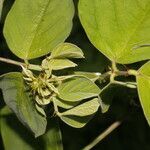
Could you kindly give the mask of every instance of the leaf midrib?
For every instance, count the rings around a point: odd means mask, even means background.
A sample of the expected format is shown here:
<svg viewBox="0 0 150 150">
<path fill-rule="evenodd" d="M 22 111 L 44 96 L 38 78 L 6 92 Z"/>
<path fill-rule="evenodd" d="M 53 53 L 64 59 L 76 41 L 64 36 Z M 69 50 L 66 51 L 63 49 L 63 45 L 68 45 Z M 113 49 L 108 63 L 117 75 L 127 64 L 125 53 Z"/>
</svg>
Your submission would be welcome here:
<svg viewBox="0 0 150 150">
<path fill-rule="evenodd" d="M 39 16 L 39 18 L 36 24 L 37 24 L 36 27 L 33 28 L 32 31 L 33 29 L 33 34 L 29 44 L 28 45 L 28 50 L 25 57 L 27 59 L 28 58 L 31 47 L 34 40 L 37 32 L 39 28 L 42 21 L 42 19 L 44 16 L 47 9 L 49 5 L 51 0 L 48 0 L 45 4 L 44 6 L 43 4 L 43 9 L 38 16 L 35 17 L 38 18 Z M 41 8 L 42 10 L 42 7 Z"/>
<path fill-rule="evenodd" d="M 114 59 L 115 57 L 114 53 L 112 51 L 109 44 L 108 44 L 107 40 L 105 40 L 99 31 L 100 31 L 99 26 L 97 20 L 97 15 L 98 17 L 97 13 L 96 8 L 95 10 L 96 5 L 95 1 L 93 1 L 94 7 L 94 15 L 95 13 L 94 18 L 96 25 L 96 26 L 98 30 L 98 35 L 99 35 L 102 40 L 103 38 L 103 41 L 105 41 L 107 46 L 111 49 L 108 49 L 106 50 L 107 52 L 102 54 L 106 55 L 107 58 L 108 57 L 110 59 Z M 110 54 L 113 56 L 111 57 L 112 56 L 107 56 L 107 55 L 106 53 L 111 53 Z M 96 45 L 97 45 L 97 44 L 96 43 Z M 99 50 L 100 52 L 100 49 Z"/>
</svg>

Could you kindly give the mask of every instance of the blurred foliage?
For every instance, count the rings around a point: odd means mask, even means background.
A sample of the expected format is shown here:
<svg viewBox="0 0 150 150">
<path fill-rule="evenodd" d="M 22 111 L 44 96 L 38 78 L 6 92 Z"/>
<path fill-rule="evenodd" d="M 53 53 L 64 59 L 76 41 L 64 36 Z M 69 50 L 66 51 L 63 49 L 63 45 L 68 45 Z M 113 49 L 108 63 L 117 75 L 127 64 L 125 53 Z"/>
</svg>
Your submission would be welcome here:
<svg viewBox="0 0 150 150">
<path fill-rule="evenodd" d="M 125 88 L 119 88 L 113 90 L 108 92 L 113 96 L 112 100 L 112 104 L 108 112 L 102 115 L 100 109 L 94 119 L 91 120 L 84 128 L 78 129 L 72 128 L 60 121 L 60 125 L 62 133 L 63 140 L 64 150 L 79 150 L 88 144 L 93 140 L 111 124 L 115 121 L 119 119 L 124 120 L 121 126 L 95 147 L 94 146 L 93 150 L 113 150 L 111 149 L 120 150 L 150 150 L 150 129 L 143 114 L 137 95 L 137 91 Z M 102 72 L 102 73 L 106 71 L 110 65 L 110 63 L 107 58 L 98 51 L 92 45 L 89 41 L 82 27 L 78 18 L 78 13 L 76 8 L 76 13 L 74 19 L 74 24 L 72 32 L 67 41 L 75 44 L 80 47 L 83 51 L 85 55 L 85 59 L 76 61 L 76 62 L 80 66 L 76 68 L 76 70 L 83 71 L 98 72 Z M 2 18 L 0 25 L 0 56 L 17 60 L 19 59 L 11 53 L 8 48 L 2 33 L 4 21 L 7 14 L 13 3 L 13 0 L 5 0 L 3 9 Z M 0 74 L 1 74 L 13 71 L 19 71 L 18 67 L 8 64 L 0 63 Z M 29 140 L 29 133 L 14 117 L 13 121 L 16 123 L 14 128 L 18 130 L 21 128 L 21 134 L 25 139 Z M 142 62 L 137 63 L 125 66 L 121 66 L 119 67 L 125 69 L 128 68 L 138 68 L 144 63 Z M 34 147 L 35 150 L 42 149 L 43 144 Z M 1 94 L 0 107 L 1 109 L 4 105 Z M 2 141 L 0 137 L 0 149 L 3 149 Z M 32 61 L 34 62 L 40 62 L 41 58 Z M 77 8 L 77 5 L 78 0 L 74 0 Z M 32 144 L 34 145 L 35 141 L 31 135 L 33 142 Z M 15 142 L 15 138 L 11 140 Z M 36 139 L 36 143 L 40 139 Z M 131 77 L 129 80 L 133 80 Z"/>
</svg>

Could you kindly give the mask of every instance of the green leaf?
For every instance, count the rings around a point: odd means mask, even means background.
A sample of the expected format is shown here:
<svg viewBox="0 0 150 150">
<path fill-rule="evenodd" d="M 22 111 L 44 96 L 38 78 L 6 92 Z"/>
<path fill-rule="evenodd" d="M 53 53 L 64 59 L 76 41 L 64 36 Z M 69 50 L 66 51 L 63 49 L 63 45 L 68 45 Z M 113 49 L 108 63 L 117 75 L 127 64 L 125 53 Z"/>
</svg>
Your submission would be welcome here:
<svg viewBox="0 0 150 150">
<path fill-rule="evenodd" d="M 80 102 L 76 101 L 77 102 L 71 102 L 65 101 L 57 97 L 53 98 L 53 100 L 57 106 L 58 106 L 65 109 L 69 109 L 75 106 Z"/>
<path fill-rule="evenodd" d="M 65 101 L 70 101 L 74 102 L 77 101 L 81 101 L 81 100 L 97 96 L 99 95 L 100 91 L 99 87 L 94 83 L 90 80 L 86 78 L 82 77 L 75 77 L 64 81 L 58 88 L 59 93 L 59 97 Z"/>
<path fill-rule="evenodd" d="M 99 79 L 99 78 L 101 74 L 101 73 L 85 72 L 78 71 L 73 73 L 76 75 L 77 75 L 85 77 L 89 79 L 94 82 Z"/>
<path fill-rule="evenodd" d="M 46 133 L 40 137 L 38 138 L 34 138 L 26 128 L 24 128 L 24 127 L 12 113 L 12 111 L 10 115 L 10 109 L 9 111 L 8 107 L 4 107 L 1 111 L 0 115 L 1 127 L 0 125 L 2 138 L 5 150 L 33 150 L 37 149 L 48 150 L 62 150 L 63 148 L 62 143 L 62 139 L 57 118 L 52 118 L 48 120 L 48 128 Z M 6 115 L 4 116 L 1 114 L 8 114 L 6 117 Z M 15 139 L 15 143 L 14 141 L 13 139 Z"/>
<path fill-rule="evenodd" d="M 71 116 L 67 115 L 69 116 L 62 116 L 60 117 L 63 122 L 64 122 L 70 126 L 76 128 L 82 128 L 83 127 L 92 119 L 93 115 L 89 116 L 81 117 L 75 116 Z"/>
<path fill-rule="evenodd" d="M 81 22 L 90 40 L 96 48 L 109 58 L 109 59 L 118 63 L 126 64 L 135 62 L 143 60 L 150 59 L 150 47 L 140 45 L 146 45 L 150 43 L 150 1 L 146 0 L 138 1 L 140 0 L 105 0 L 79 0 L 79 14 Z"/>
<path fill-rule="evenodd" d="M 4 117 L 0 117 L 0 124 L 1 134 L 3 142 L 4 148 L 6 150 L 34 150 L 31 145 L 28 144 L 25 140 L 20 137 L 20 134 L 18 134 L 18 129 L 19 130 L 17 122 L 19 120 L 14 120 L 16 119 L 15 117 L 11 115 L 11 116 Z M 24 134 L 23 132 L 25 131 L 22 131 L 22 134 Z M 15 130 L 16 128 L 17 130 Z M 14 141 L 15 139 L 15 143 Z M 15 126 L 15 129 L 14 128 Z"/>
<path fill-rule="evenodd" d="M 8 45 L 10 49 L 14 54 L 23 59 L 31 59 L 39 57 L 49 53 L 55 47 L 66 39 L 70 33 L 72 26 L 72 20 L 74 13 L 74 8 L 73 1 L 71 0 L 38 0 L 34 1 L 28 0 L 21 1 L 19 0 L 15 0 L 15 2 L 6 19 L 4 29 L 4 35 L 6 39 Z"/>
<path fill-rule="evenodd" d="M 78 65 L 74 63 L 68 59 L 51 59 L 49 62 L 49 66 L 51 66 L 52 70 L 59 70 L 72 67 L 76 67 Z"/>
<path fill-rule="evenodd" d="M 115 85 L 111 83 L 110 83 L 106 85 L 102 90 L 100 94 L 100 98 L 101 108 L 102 113 L 106 113 L 109 109 L 115 94 L 115 90 L 116 86 L 117 86 L 119 85 Z"/>
<path fill-rule="evenodd" d="M 29 94 L 26 88 L 25 87 L 23 78 L 22 74 L 18 73 L 11 73 L 3 75 L 0 79 L 0 87 L 2 90 L 5 103 L 9 106 L 16 115 L 20 121 L 32 131 L 35 135 L 35 137 L 39 136 L 45 133 L 47 123 L 46 118 L 38 113 L 36 109 L 34 103 L 34 99 L 33 101 L 32 97 L 29 97 Z"/>
<path fill-rule="evenodd" d="M 40 105 L 36 104 L 35 103 L 36 110 L 42 115 L 46 117 L 46 114 L 44 110 Z"/>
<path fill-rule="evenodd" d="M 141 104 L 146 118 L 150 126 L 150 61 L 148 62 L 140 68 L 138 72 L 139 72 L 137 76 L 137 80 L 138 92 Z"/>
<path fill-rule="evenodd" d="M 2 12 L 3 4 L 4 0 L 1 0 L 0 3 L 0 21 L 1 19 Z"/>
<path fill-rule="evenodd" d="M 71 126 L 76 128 L 80 128 L 86 125 L 97 111 L 100 105 L 97 98 L 94 98 L 94 99 L 84 103 L 69 110 L 62 113 L 60 113 L 60 117 L 62 121 L 63 121 L 67 124 Z"/>
<path fill-rule="evenodd" d="M 120 92 L 120 91 L 124 93 L 124 88 L 127 88 L 125 87 L 124 86 L 112 83 L 107 84 L 104 88 L 102 88 L 100 95 L 100 99 L 101 109 L 102 113 L 106 113 L 109 109 L 112 103 L 112 101 L 117 94 L 118 96 L 118 92 Z"/>
<path fill-rule="evenodd" d="M 94 99 L 88 101 L 80 105 L 73 108 L 62 113 L 61 112 L 61 116 L 65 116 L 69 115 L 78 116 L 82 117 L 91 115 L 95 113 L 98 109 L 100 105 L 99 101 L 98 103 L 98 98 L 94 98 Z"/>
<path fill-rule="evenodd" d="M 49 127 L 47 132 L 41 137 L 44 142 L 44 144 L 45 150 L 63 150 L 63 146 L 62 141 L 61 131 L 59 127 L 58 120 L 58 118 L 52 118 L 48 120 L 48 125 Z"/>
<path fill-rule="evenodd" d="M 2 116 L 6 116 L 12 114 L 12 112 L 10 108 L 6 106 L 4 106 L 4 107 L 0 109 L 0 118 Z"/>
<path fill-rule="evenodd" d="M 74 63 L 68 59 L 49 59 L 51 60 L 47 59 L 44 59 L 42 62 L 42 68 L 44 69 L 55 70 L 59 70 L 72 67 L 76 67 L 78 65 Z"/>
<path fill-rule="evenodd" d="M 84 58 L 84 55 L 81 49 L 75 45 L 70 43 L 63 43 L 59 44 L 56 48 L 54 48 L 51 54 L 50 58 Z"/>
</svg>

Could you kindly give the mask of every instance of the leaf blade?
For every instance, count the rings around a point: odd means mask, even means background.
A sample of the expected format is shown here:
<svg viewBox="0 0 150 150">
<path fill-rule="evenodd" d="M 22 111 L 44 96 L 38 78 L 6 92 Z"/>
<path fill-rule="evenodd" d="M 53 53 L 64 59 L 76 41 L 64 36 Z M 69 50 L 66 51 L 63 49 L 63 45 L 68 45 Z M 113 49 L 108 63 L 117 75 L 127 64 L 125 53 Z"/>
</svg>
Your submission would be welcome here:
<svg viewBox="0 0 150 150">
<path fill-rule="evenodd" d="M 74 63 L 68 59 L 51 59 L 49 63 L 49 64 L 52 68 L 52 70 L 59 70 L 72 67 L 76 67 L 78 65 Z"/>
<path fill-rule="evenodd" d="M 69 109 L 77 105 L 79 102 L 71 102 L 65 101 L 57 97 L 56 97 L 54 98 L 53 99 L 54 103 L 59 107 L 66 109 Z"/>
<path fill-rule="evenodd" d="M 36 109 L 32 99 L 28 94 L 29 94 L 26 90 L 23 79 L 22 74 L 20 73 L 14 72 L 16 73 L 11 73 L 3 75 L 0 80 L 0 87 L 2 90 L 5 103 L 6 103 L 16 115 L 20 121 L 32 131 L 35 135 L 35 137 L 39 136 L 45 133 L 47 123 L 46 118 L 38 113 Z M 38 124 L 36 123 L 39 122 Z"/>
<path fill-rule="evenodd" d="M 149 125 L 150 125 L 150 110 L 149 112 L 150 108 L 149 110 L 150 106 L 150 102 L 149 99 L 150 95 L 149 90 L 150 92 L 150 62 L 148 62 L 142 66 L 139 70 L 138 73 L 139 71 L 139 76 L 138 74 L 136 78 L 137 80 L 137 84 L 139 97 L 143 110 L 144 114 Z"/>
<path fill-rule="evenodd" d="M 100 103 L 99 103 L 97 98 L 93 98 L 95 99 L 89 100 L 89 101 L 75 107 L 73 107 L 73 108 L 62 113 L 60 114 L 63 116 L 71 115 L 78 116 L 82 117 L 91 115 L 95 113 L 98 109 L 100 105 Z"/>
<path fill-rule="evenodd" d="M 102 74 L 100 73 L 96 72 L 98 73 L 92 72 L 85 72 L 77 71 L 73 73 L 76 75 L 77 75 L 89 78 L 90 80 L 94 82 L 99 79 L 100 75 Z"/>
<path fill-rule="evenodd" d="M 100 90 L 97 85 L 90 80 L 86 78 L 82 77 L 75 77 L 70 80 L 67 80 L 58 87 L 59 94 L 58 96 L 62 99 L 66 101 L 74 101 L 72 102 L 78 101 L 82 101 L 80 100 L 93 97 L 98 96 L 99 92 L 100 94 Z"/>
<path fill-rule="evenodd" d="M 41 137 L 42 139 L 43 141 L 44 139 L 45 150 L 63 150 L 62 138 L 61 131 L 59 127 L 58 118 L 52 118 L 48 120 L 48 125 L 49 127 L 46 133 Z"/>
<path fill-rule="evenodd" d="M 46 133 L 37 139 L 34 138 L 30 133 L 19 121 L 9 108 L 7 106 L 0 110 L 1 114 L 0 117 L 1 127 L 0 125 L 2 138 L 3 141 L 5 150 L 28 150 L 42 149 L 45 150 L 61 150 L 63 149 L 61 133 L 58 122 L 57 118 L 52 118 L 48 120 L 48 128 Z M 14 140 L 11 139 L 15 139 L 15 143 Z M 13 148 L 12 146 L 13 144 Z"/>
<path fill-rule="evenodd" d="M 93 116 L 97 111 L 100 105 L 97 98 L 95 98 L 91 100 L 75 107 L 62 113 L 60 113 L 59 117 L 60 117 L 62 121 L 63 121 L 67 124 L 75 128 L 81 128 L 85 126 L 92 118 Z M 91 110 L 86 110 L 89 109 Z"/>
<path fill-rule="evenodd" d="M 70 43 L 63 43 L 59 44 L 56 48 L 54 48 L 51 54 L 50 58 L 84 58 L 84 55 L 81 49 L 75 45 Z"/>
<path fill-rule="evenodd" d="M 19 149 L 26 150 L 34 150 L 34 148 L 24 140 L 23 139 L 18 133 L 18 130 L 20 131 L 20 129 L 18 125 L 19 124 L 15 124 L 17 123 L 13 121 L 17 121 L 19 120 L 15 120 L 14 116 L 11 113 L 11 115 L 3 117 L 0 117 L 0 119 L 1 127 L 0 125 L 1 130 L 1 134 L 5 150 L 21 150 Z M 17 127 L 18 129 L 17 131 L 15 130 Z M 11 139 L 15 139 L 15 143 L 13 140 Z"/>
<path fill-rule="evenodd" d="M 77 128 L 82 128 L 83 127 L 92 119 L 93 115 L 84 117 L 70 116 L 61 116 L 60 119 L 67 124 L 72 127 Z"/>
<path fill-rule="evenodd" d="M 95 1 L 85 0 L 79 0 L 79 14 L 81 22 L 90 40 L 98 50 L 111 60 L 119 63 L 126 64 L 135 62 L 148 59 L 150 58 L 150 47 L 143 47 L 140 49 L 135 50 L 134 47 L 136 46 L 145 45 L 150 43 L 150 37 L 148 33 L 150 33 L 150 26 L 149 28 L 150 20 L 150 1 L 148 0 L 140 1 L 140 2 L 136 0 L 132 1 L 128 0 L 124 1 L 110 0 L 106 1 L 104 0 L 100 1 L 94 0 Z"/>
<path fill-rule="evenodd" d="M 44 0 L 46 1 L 41 0 L 37 0 L 36 2 L 28 0 L 24 0 L 23 2 L 19 0 L 16 0 L 6 19 L 4 29 L 4 35 L 9 47 L 14 54 L 23 59 L 31 59 L 39 57 L 49 53 L 55 46 L 62 42 L 67 38 L 71 30 L 72 26 L 72 20 L 74 13 L 74 8 L 73 1 L 71 0 L 61 0 L 63 1 L 55 0 Z"/>
</svg>

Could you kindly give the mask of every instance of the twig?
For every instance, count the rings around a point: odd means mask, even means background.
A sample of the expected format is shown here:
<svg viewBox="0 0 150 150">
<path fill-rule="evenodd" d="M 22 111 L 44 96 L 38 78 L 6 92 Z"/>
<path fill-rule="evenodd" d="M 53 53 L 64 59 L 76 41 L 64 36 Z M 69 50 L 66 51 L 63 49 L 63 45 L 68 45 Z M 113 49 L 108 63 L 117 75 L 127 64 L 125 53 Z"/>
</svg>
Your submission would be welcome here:
<svg viewBox="0 0 150 150">
<path fill-rule="evenodd" d="M 95 139 L 94 140 L 93 142 L 92 142 L 88 145 L 81 150 L 90 150 L 91 149 L 106 137 L 113 131 L 118 127 L 120 126 L 122 122 L 121 121 L 117 121 L 115 122 L 111 125 L 102 133 Z"/>
<path fill-rule="evenodd" d="M 0 56 L 0 61 L 3 62 L 14 65 L 22 67 L 21 66 L 27 67 L 32 70 L 35 70 L 40 71 L 43 69 L 38 65 L 30 64 L 26 64 L 21 62 L 9 59 L 1 57 Z"/>
<path fill-rule="evenodd" d="M 104 73 L 98 76 L 100 77 L 97 79 L 100 83 L 104 82 L 108 79 L 110 78 L 111 72 L 112 71 L 107 71 L 109 72 Z"/>
<path fill-rule="evenodd" d="M 22 66 L 20 65 L 25 66 L 25 63 L 24 63 L 17 61 L 16 61 L 9 59 L 1 57 L 0 56 L 0 61 L 3 62 L 10 64 L 17 65 L 18 66 Z"/>
<path fill-rule="evenodd" d="M 129 88 L 137 88 L 137 83 L 135 82 L 124 82 L 113 80 L 115 81 L 110 82 L 113 84 L 121 85 Z"/>
</svg>

